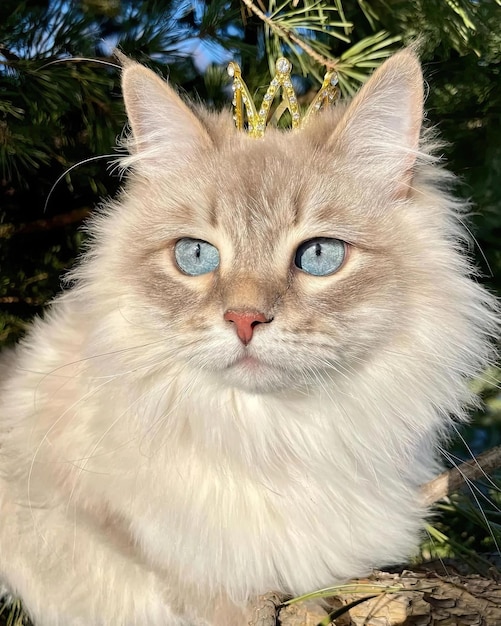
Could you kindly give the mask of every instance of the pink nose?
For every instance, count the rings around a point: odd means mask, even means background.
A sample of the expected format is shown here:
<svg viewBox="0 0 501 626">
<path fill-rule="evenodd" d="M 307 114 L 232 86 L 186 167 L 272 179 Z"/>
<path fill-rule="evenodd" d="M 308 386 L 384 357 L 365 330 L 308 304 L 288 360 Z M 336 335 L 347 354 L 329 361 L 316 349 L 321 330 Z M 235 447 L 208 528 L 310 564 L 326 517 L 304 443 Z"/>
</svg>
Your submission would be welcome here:
<svg viewBox="0 0 501 626">
<path fill-rule="evenodd" d="M 224 315 L 224 320 L 235 324 L 236 331 L 238 336 L 244 345 L 246 345 L 251 341 L 255 326 L 261 323 L 268 323 L 272 321 L 272 319 L 267 319 L 263 313 L 252 311 L 234 311 L 228 310 Z"/>
</svg>

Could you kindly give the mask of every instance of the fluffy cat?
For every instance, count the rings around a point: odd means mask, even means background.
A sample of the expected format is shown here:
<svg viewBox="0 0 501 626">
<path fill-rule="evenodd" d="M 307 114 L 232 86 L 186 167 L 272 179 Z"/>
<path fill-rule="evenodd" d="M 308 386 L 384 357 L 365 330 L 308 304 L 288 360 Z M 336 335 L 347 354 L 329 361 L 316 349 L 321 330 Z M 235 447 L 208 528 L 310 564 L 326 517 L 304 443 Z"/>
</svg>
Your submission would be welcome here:
<svg viewBox="0 0 501 626">
<path fill-rule="evenodd" d="M 437 444 L 474 399 L 467 384 L 491 359 L 491 338 L 497 331 L 496 305 L 490 295 L 472 279 L 456 202 L 443 189 L 448 177 L 419 142 L 423 101 L 422 73 L 413 52 L 403 50 L 379 68 L 352 101 L 323 112 L 298 132 L 269 129 L 261 140 L 235 130 L 230 112 L 217 114 L 187 106 L 170 87 L 150 71 L 134 63 L 125 64 L 122 88 L 132 131 L 128 181 L 121 197 L 100 209 L 88 227 L 93 239 L 71 277 L 71 287 L 56 300 L 44 320 L 37 320 L 21 346 L 4 356 L 1 397 L 0 576 L 24 601 L 37 626 L 243 625 L 248 621 L 247 607 L 257 595 L 272 590 L 296 595 L 364 574 L 373 567 L 402 561 L 416 548 L 425 513 L 418 490 L 438 471 Z"/>
</svg>

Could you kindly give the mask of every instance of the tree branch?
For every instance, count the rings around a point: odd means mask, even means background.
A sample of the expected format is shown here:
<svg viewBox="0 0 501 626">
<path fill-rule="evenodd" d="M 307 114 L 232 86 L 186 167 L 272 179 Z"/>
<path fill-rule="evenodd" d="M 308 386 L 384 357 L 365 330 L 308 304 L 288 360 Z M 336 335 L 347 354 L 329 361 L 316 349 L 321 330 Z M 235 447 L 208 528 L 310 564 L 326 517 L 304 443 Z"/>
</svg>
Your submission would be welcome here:
<svg viewBox="0 0 501 626">
<path fill-rule="evenodd" d="M 67 213 L 56 215 L 52 217 L 39 219 L 32 222 L 21 224 L 17 226 L 13 224 L 0 224 L 0 239 L 7 239 L 15 235 L 22 234 L 27 234 L 39 231 L 46 231 L 67 226 L 76 223 L 83 221 L 90 214 L 91 210 L 89 207 L 82 207 L 73 210 Z"/>
<path fill-rule="evenodd" d="M 423 498 L 424 504 L 428 506 L 458 490 L 467 482 L 487 476 L 494 470 L 501 467 L 501 446 L 497 446 L 483 453 L 476 458 L 444 472 L 423 486 L 421 492 Z"/>
<path fill-rule="evenodd" d="M 303 50 L 303 51 L 320 64 L 331 70 L 336 69 L 337 63 L 332 60 L 325 57 L 317 52 L 308 44 L 301 39 L 290 30 L 278 25 L 275 21 L 270 18 L 250 0 L 242 0 L 243 3 L 260 19 L 274 31 L 283 39 L 289 38 L 291 40 Z"/>
</svg>

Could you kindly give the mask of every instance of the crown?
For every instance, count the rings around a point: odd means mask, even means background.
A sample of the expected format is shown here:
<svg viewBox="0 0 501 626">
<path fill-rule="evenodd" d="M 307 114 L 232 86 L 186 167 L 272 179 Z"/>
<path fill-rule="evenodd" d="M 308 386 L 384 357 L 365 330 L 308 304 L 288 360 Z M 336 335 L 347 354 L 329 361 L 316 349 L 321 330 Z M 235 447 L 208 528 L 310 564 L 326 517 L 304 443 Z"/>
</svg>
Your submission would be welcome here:
<svg viewBox="0 0 501 626">
<path fill-rule="evenodd" d="M 233 102 L 235 123 L 238 130 L 245 130 L 245 114 L 247 118 L 247 133 L 252 137 L 258 138 L 263 136 L 268 124 L 277 125 L 278 121 L 287 109 L 290 113 L 293 129 L 299 128 L 305 125 L 312 116 L 321 109 L 335 102 L 339 97 L 338 76 L 335 71 L 330 71 L 325 74 L 324 80 L 321 88 L 302 117 L 300 111 L 296 94 L 293 87 L 291 77 L 292 63 L 283 56 L 276 61 L 276 72 L 264 96 L 259 111 L 256 107 L 246 85 L 241 76 L 240 66 L 232 61 L 228 66 L 228 75 L 233 78 L 232 88 L 234 93 Z M 274 100 L 280 88 L 282 93 L 282 100 L 271 116 L 270 114 Z"/>
</svg>

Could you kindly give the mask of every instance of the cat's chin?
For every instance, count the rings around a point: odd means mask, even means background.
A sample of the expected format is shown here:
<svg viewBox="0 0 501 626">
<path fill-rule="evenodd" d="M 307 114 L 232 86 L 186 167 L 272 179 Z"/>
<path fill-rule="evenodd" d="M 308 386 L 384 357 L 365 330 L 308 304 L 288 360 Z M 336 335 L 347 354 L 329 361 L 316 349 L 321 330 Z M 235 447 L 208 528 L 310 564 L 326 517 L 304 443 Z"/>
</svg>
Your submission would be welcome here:
<svg viewBox="0 0 501 626">
<path fill-rule="evenodd" d="M 268 364 L 258 358 L 251 356 L 243 356 L 217 373 L 218 378 L 226 385 L 255 393 L 270 393 L 289 388 L 298 388 L 297 375 L 283 368 Z"/>
</svg>

